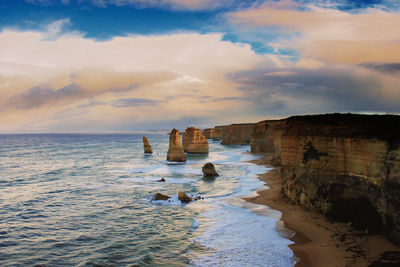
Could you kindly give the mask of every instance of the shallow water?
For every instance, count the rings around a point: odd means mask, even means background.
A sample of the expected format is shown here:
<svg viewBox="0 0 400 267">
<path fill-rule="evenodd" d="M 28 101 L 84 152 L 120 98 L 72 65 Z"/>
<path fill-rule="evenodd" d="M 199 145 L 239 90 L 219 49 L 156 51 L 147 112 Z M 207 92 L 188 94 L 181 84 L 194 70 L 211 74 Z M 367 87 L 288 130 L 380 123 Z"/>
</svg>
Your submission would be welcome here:
<svg viewBox="0 0 400 267">
<path fill-rule="evenodd" d="M 189 155 L 187 164 L 170 164 L 165 160 L 168 147 L 168 134 L 148 134 L 155 153 L 151 155 L 143 155 L 142 135 L 0 135 L 0 266 L 22 266 L 40 264 L 55 266 L 75 265 L 80 266 L 285 266 L 293 266 L 292 252 L 288 247 L 291 241 L 279 235 L 276 230 L 276 223 L 280 216 L 280 212 L 242 201 L 240 197 L 254 193 L 254 189 L 262 187 L 262 183 L 256 178 L 256 174 L 267 172 L 266 168 L 245 162 L 256 157 L 246 152 L 249 146 L 224 146 L 211 141 L 209 155 Z M 204 179 L 201 173 L 202 164 L 213 161 L 221 176 L 215 179 Z M 177 191 L 184 191 L 191 195 L 200 195 L 206 199 L 183 206 L 177 199 Z M 158 192 L 172 196 L 171 201 L 150 201 L 151 197 Z M 156 182 L 164 176 L 166 183 Z"/>
</svg>

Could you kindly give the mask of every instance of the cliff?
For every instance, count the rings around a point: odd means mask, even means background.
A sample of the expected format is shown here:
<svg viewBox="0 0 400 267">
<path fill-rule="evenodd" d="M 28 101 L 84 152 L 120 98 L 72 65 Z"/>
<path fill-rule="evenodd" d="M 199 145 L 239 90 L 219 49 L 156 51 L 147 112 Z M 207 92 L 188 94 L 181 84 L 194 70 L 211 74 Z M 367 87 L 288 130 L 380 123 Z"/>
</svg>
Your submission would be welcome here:
<svg viewBox="0 0 400 267">
<path fill-rule="evenodd" d="M 280 165 L 281 157 L 281 138 L 283 134 L 286 130 L 286 120 L 265 120 L 267 121 L 262 121 L 255 124 L 252 136 L 251 137 L 251 151 L 257 153 L 263 153 L 265 152 L 273 154 L 273 161 L 272 159 L 274 165 Z"/>
<path fill-rule="evenodd" d="M 255 123 L 246 123 L 241 124 L 233 124 L 225 126 L 223 126 L 222 131 L 221 144 L 228 145 L 226 144 L 239 145 L 249 145 L 251 141 L 251 137 L 254 129 Z"/>
<path fill-rule="evenodd" d="M 221 141 L 221 144 L 226 145 L 249 145 L 251 141 L 251 137 L 253 133 L 254 129 L 255 123 L 244 123 L 240 124 L 234 124 L 221 126 L 217 126 L 213 129 L 212 134 L 213 134 L 212 139 L 215 141 Z M 208 132 L 209 129 L 205 129 L 204 131 Z"/>
<path fill-rule="evenodd" d="M 310 116 L 296 116 L 281 120 L 259 122 L 255 125 L 251 142 L 251 148 L 253 152 L 273 152 L 274 164 L 281 164 L 282 192 L 294 202 L 327 215 L 331 219 L 336 221 L 349 222 L 356 228 L 373 232 L 381 231 L 387 235 L 389 239 L 400 245 L 400 116 L 385 115 L 327 114 Z"/>
<path fill-rule="evenodd" d="M 208 129 L 204 129 L 203 132 L 204 136 L 208 139 L 212 139 L 214 136 L 214 128 L 206 128 Z"/>
<path fill-rule="evenodd" d="M 207 139 L 201 130 L 194 127 L 190 127 L 185 130 L 185 132 L 182 138 L 182 142 L 183 150 L 188 153 L 205 154 L 209 152 L 209 147 Z"/>
<path fill-rule="evenodd" d="M 222 135 L 223 129 L 225 126 L 217 126 L 214 128 L 213 135 L 212 139 L 215 141 L 220 141 L 222 139 Z"/>
</svg>

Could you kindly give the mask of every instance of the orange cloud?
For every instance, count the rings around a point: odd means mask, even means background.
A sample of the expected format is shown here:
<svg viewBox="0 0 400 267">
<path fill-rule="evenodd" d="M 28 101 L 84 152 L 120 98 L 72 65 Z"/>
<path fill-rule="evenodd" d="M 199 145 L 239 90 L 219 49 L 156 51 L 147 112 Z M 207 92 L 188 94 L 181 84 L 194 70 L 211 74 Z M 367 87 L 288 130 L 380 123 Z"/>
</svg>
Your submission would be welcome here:
<svg viewBox="0 0 400 267">
<path fill-rule="evenodd" d="M 8 132 L 57 131 L 67 128 L 71 131 L 83 131 L 115 129 L 122 125 L 130 125 L 132 130 L 137 125 L 149 125 L 153 122 L 179 118 L 183 116 L 192 118 L 219 117 L 222 110 L 231 106 L 236 106 L 236 113 L 240 113 L 240 103 L 223 104 L 211 101 L 199 101 L 203 95 L 211 95 L 215 98 L 230 96 L 239 97 L 244 94 L 237 90 L 235 84 L 226 77 L 228 73 L 252 68 L 264 61 L 264 57 L 254 53 L 248 45 L 230 43 L 222 40 L 222 34 L 179 33 L 170 35 L 117 37 L 107 41 L 99 42 L 84 38 L 80 35 L 61 35 L 54 39 L 47 39 L 48 32 L 20 32 L 8 29 L 0 33 L 0 132 Z"/>
<path fill-rule="evenodd" d="M 376 9 L 367 9 L 361 13 L 354 14 L 338 10 L 321 8 L 310 5 L 306 11 L 296 10 L 289 4 L 283 6 L 276 6 L 266 5 L 230 14 L 230 18 L 233 23 L 250 27 L 272 27 L 279 32 L 287 34 L 296 34 L 295 37 L 282 38 L 277 45 L 288 47 L 298 51 L 304 58 L 316 59 L 325 62 L 356 64 L 368 62 L 400 62 L 400 13 L 388 12 Z"/>
</svg>

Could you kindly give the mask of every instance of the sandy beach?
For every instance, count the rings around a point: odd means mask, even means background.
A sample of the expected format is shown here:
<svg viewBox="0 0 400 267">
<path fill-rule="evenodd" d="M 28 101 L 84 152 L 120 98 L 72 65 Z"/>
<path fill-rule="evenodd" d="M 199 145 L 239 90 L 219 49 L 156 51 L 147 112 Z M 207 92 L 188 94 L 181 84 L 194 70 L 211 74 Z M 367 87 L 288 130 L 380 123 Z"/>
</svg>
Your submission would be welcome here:
<svg viewBox="0 0 400 267">
<path fill-rule="evenodd" d="M 274 209 L 282 212 L 281 220 L 288 229 L 293 230 L 296 234 L 290 239 L 295 243 L 290 246 L 298 260 L 296 267 L 323 267 L 368 266 L 373 262 L 378 259 L 380 254 L 386 251 L 400 251 L 400 247 L 396 246 L 380 235 L 369 235 L 363 232 L 357 231 L 347 224 L 331 222 L 324 216 L 308 210 L 302 207 L 289 202 L 281 193 L 280 169 L 277 167 L 264 174 L 259 176 L 260 180 L 264 181 L 269 188 L 258 192 L 258 196 L 245 199 L 253 203 L 266 205 Z M 271 156 L 267 154 L 260 159 L 252 162 L 272 168 L 270 161 Z"/>
</svg>

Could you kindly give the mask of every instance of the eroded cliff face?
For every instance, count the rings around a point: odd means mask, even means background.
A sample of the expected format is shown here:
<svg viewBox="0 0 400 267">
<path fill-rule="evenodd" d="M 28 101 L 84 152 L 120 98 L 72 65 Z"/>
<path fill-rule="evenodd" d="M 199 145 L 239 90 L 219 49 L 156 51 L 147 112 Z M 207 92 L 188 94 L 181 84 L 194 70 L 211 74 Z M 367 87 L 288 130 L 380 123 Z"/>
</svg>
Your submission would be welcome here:
<svg viewBox="0 0 400 267">
<path fill-rule="evenodd" d="M 309 208 L 321 212 L 336 221 L 351 222 L 354 227 L 362 230 L 375 231 L 382 231 L 394 242 L 400 244 L 400 116 L 377 116 L 342 114 L 330 114 L 313 116 L 298 116 L 276 121 L 262 121 L 255 126 L 251 144 L 253 152 L 270 152 L 274 153 L 275 164 L 281 164 L 282 192 L 294 202 Z"/>
<path fill-rule="evenodd" d="M 222 133 L 221 144 L 225 144 L 225 145 L 229 144 L 236 145 L 246 145 L 250 144 L 251 140 L 251 137 L 254 129 L 255 123 L 249 123 L 245 124 L 233 124 L 225 126 L 222 129 Z"/>
<path fill-rule="evenodd" d="M 222 135 L 223 129 L 225 126 L 217 126 L 214 128 L 213 135 L 212 139 L 215 141 L 220 141 L 222 139 Z"/>
<path fill-rule="evenodd" d="M 269 153 L 273 153 L 273 165 L 280 165 L 281 157 L 281 138 L 286 129 L 286 120 L 266 120 L 255 124 L 253 133 L 251 137 L 251 151 L 255 153 L 262 153 L 266 152 Z"/>
<path fill-rule="evenodd" d="M 203 132 L 204 136 L 208 139 L 212 139 L 214 136 L 214 128 L 206 128 L 208 129 L 204 129 Z"/>
</svg>

